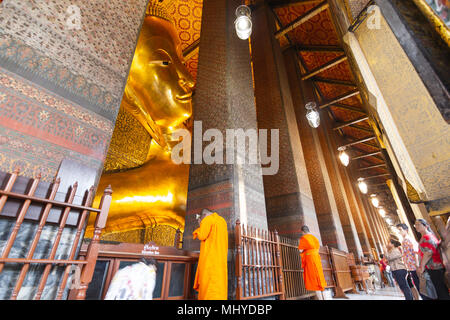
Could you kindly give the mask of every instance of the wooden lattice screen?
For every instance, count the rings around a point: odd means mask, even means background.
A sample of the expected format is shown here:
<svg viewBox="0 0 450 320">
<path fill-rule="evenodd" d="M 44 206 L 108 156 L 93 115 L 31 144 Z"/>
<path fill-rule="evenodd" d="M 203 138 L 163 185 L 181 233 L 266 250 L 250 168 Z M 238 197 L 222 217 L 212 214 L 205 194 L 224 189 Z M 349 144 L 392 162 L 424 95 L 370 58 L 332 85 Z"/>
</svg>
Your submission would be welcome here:
<svg viewBox="0 0 450 320">
<path fill-rule="evenodd" d="M 292 300 L 305 299 L 314 296 L 315 292 L 306 290 L 303 278 L 303 272 L 301 258 L 298 248 L 298 240 L 293 239 L 280 236 L 282 261 L 284 285 L 286 291 L 285 294 L 287 300 Z"/>
<path fill-rule="evenodd" d="M 52 186 L 48 198 L 35 197 L 35 192 L 40 181 L 40 175 L 31 180 L 31 186 L 26 194 L 11 192 L 20 171 L 16 169 L 10 176 L 4 190 L 0 190 L 0 214 L 8 201 L 22 202 L 12 230 L 7 239 L 0 257 L 0 274 L 8 263 L 21 265 L 20 272 L 11 295 L 10 299 L 15 300 L 18 296 L 26 276 L 32 264 L 46 265 L 40 277 L 39 284 L 34 299 L 39 301 L 46 286 L 51 269 L 55 265 L 66 267 L 59 283 L 56 297 L 59 301 L 62 297 L 73 265 L 81 268 L 81 275 L 79 281 L 78 293 L 76 299 L 81 300 L 85 298 L 86 291 L 92 278 L 97 258 L 100 234 L 106 223 L 110 204 L 112 191 L 110 186 L 105 189 L 98 209 L 90 207 L 94 196 L 94 188 L 91 187 L 82 205 L 73 204 L 78 185 L 77 181 L 71 186 L 66 202 L 54 201 L 60 184 L 60 178 L 56 179 Z M 44 206 L 38 225 L 35 230 L 34 236 L 25 258 L 10 258 L 9 256 L 20 229 L 26 217 L 28 210 L 33 203 Z M 51 249 L 47 259 L 34 259 L 35 252 L 52 208 L 62 208 L 56 235 L 52 240 Z M 78 212 L 78 222 L 76 226 L 76 233 L 67 259 L 55 259 L 56 255 L 67 220 L 71 212 Z M 96 215 L 94 236 L 89 246 L 85 260 L 77 260 L 76 255 L 82 232 L 91 211 Z"/>
<path fill-rule="evenodd" d="M 335 297 L 346 297 L 344 292 L 350 291 L 356 293 L 355 285 L 353 281 L 348 259 L 348 253 L 334 248 L 329 248 L 329 251 L 335 277 L 336 284 Z"/>
<path fill-rule="evenodd" d="M 282 266 L 280 243 L 277 232 L 266 231 L 247 226 L 241 226 L 239 219 L 236 223 L 235 233 L 237 249 L 236 260 L 236 273 L 237 281 L 236 300 L 242 300 L 273 297 L 278 297 L 282 300 L 285 300 L 285 295 Z"/>
<path fill-rule="evenodd" d="M 298 240 L 280 237 L 277 232 L 267 231 L 247 226 L 242 226 L 237 220 L 235 230 L 236 243 L 237 247 L 236 262 L 237 291 L 236 296 L 237 300 L 253 299 L 277 296 L 281 299 L 304 299 L 314 296 L 315 292 L 306 290 L 304 284 L 300 253 L 298 249 Z M 323 245 L 319 250 L 324 276 L 327 283 L 326 287 L 334 290 L 336 298 L 346 297 L 344 292 L 349 291 L 356 292 L 347 257 L 348 253 Z"/>
</svg>

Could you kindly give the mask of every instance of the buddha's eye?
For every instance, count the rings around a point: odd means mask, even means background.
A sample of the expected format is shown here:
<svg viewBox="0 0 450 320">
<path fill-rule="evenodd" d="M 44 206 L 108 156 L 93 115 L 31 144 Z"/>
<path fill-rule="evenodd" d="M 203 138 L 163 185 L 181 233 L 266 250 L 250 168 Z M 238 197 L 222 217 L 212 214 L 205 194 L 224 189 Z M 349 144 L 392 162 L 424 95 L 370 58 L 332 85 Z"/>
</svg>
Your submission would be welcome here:
<svg viewBox="0 0 450 320">
<path fill-rule="evenodd" d="M 168 66 L 171 62 L 167 60 L 153 60 L 155 61 L 150 61 L 149 64 L 164 66 Z"/>
</svg>

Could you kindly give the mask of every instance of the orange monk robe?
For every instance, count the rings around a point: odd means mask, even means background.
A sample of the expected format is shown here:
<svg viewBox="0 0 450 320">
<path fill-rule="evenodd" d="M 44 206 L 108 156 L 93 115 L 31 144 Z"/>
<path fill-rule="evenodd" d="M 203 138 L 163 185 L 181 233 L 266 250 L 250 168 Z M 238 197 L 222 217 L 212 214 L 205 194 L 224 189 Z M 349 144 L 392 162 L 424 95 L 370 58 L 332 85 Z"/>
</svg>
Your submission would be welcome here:
<svg viewBox="0 0 450 320">
<path fill-rule="evenodd" d="M 302 267 L 304 270 L 304 276 L 305 289 L 313 291 L 323 291 L 326 286 L 326 282 L 323 274 L 323 270 L 321 261 L 319 253 L 320 244 L 317 238 L 310 234 L 306 234 L 300 238 L 298 249 L 304 251 L 301 253 Z"/>
<path fill-rule="evenodd" d="M 215 212 L 205 217 L 200 223 L 200 227 L 193 232 L 193 239 L 197 239 L 201 240 L 200 252 L 197 270 L 194 282 L 194 289 L 199 291 L 198 300 L 227 300 L 228 273 L 227 268 L 228 244 L 228 233 L 226 221 Z"/>
</svg>

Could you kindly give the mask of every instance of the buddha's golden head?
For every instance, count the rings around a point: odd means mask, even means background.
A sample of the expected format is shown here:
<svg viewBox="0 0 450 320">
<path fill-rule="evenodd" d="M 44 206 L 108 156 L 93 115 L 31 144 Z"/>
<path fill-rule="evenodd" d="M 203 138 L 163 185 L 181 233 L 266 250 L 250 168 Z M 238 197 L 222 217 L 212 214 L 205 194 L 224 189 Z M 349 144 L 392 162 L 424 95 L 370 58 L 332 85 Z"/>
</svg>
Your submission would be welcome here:
<svg viewBox="0 0 450 320">
<path fill-rule="evenodd" d="M 127 84 L 128 103 L 138 107 L 142 117 L 149 117 L 160 127 L 163 132 L 171 131 L 191 116 L 192 112 L 192 90 L 194 82 L 189 72 L 184 64 L 181 47 L 181 43 L 174 25 L 163 8 L 150 2 L 147 12 L 139 37 Z"/>
</svg>

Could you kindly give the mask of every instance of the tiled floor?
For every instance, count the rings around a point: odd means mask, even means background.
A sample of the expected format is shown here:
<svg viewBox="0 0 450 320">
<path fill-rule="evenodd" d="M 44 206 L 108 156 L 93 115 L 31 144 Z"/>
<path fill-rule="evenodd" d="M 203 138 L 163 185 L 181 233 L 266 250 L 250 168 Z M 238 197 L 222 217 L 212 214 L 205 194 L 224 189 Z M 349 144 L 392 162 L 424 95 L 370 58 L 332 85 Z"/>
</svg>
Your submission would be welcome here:
<svg viewBox="0 0 450 320">
<path fill-rule="evenodd" d="M 386 287 L 382 289 L 377 289 L 374 293 L 373 291 L 368 294 L 364 293 L 366 292 L 362 292 L 359 294 L 354 294 L 346 293 L 346 294 L 349 298 L 350 299 L 337 298 L 339 299 L 333 298 L 333 300 L 405 300 L 405 299 L 402 293 L 399 288 Z"/>
</svg>

